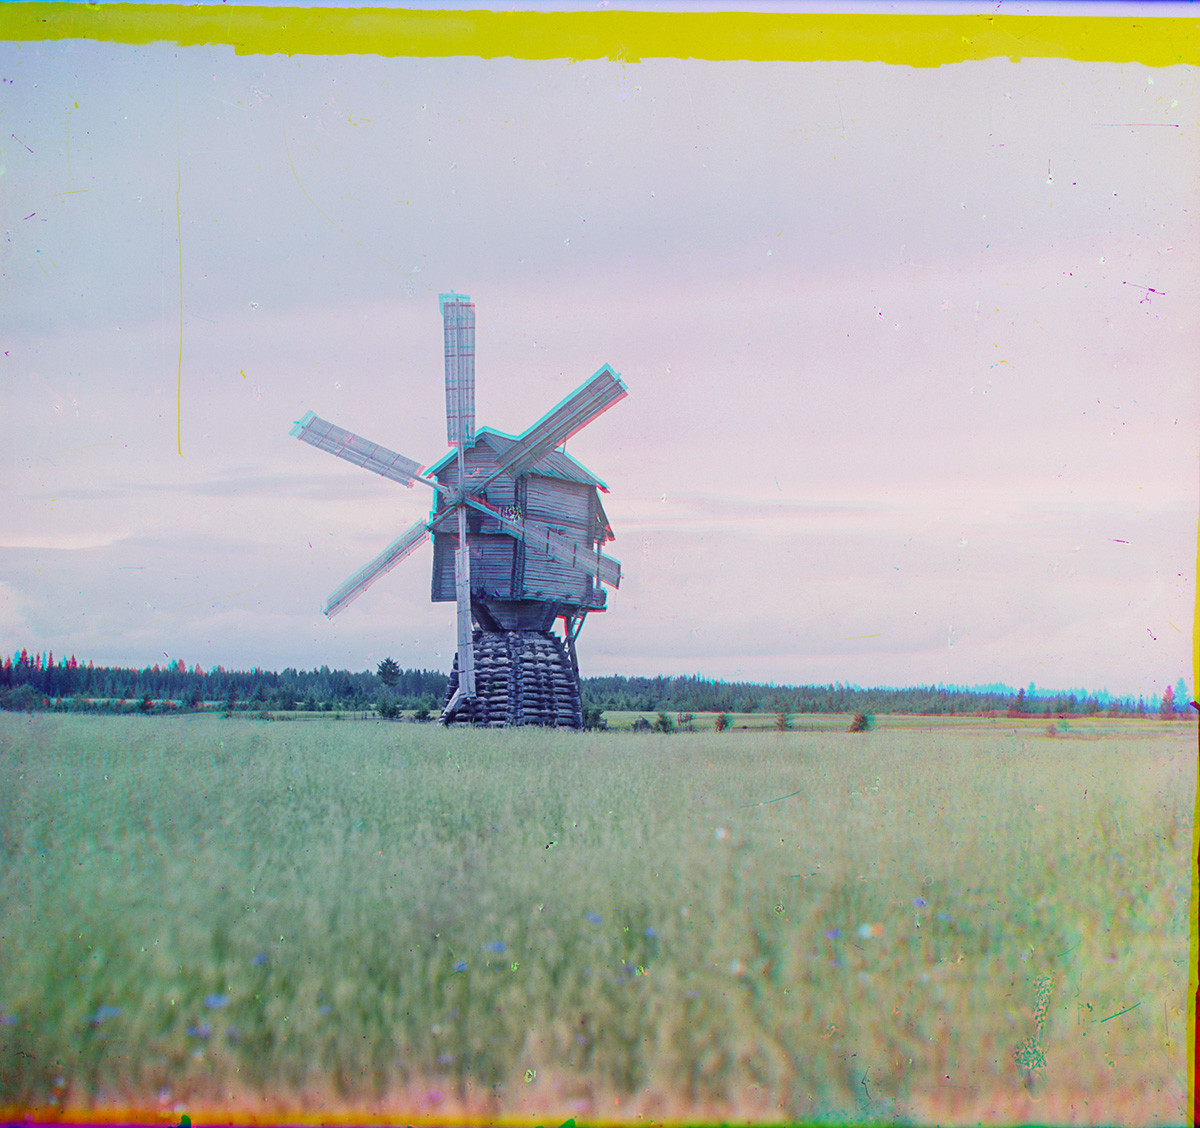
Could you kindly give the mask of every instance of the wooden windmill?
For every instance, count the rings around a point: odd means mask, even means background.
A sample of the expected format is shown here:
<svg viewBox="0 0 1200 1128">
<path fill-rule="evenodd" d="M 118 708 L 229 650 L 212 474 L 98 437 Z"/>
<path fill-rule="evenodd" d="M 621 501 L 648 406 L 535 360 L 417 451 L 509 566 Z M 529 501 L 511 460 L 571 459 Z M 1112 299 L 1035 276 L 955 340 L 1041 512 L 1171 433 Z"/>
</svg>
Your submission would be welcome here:
<svg viewBox="0 0 1200 1128">
<path fill-rule="evenodd" d="M 521 435 L 514 437 L 485 427 L 476 432 L 474 413 L 474 306 L 466 295 L 440 294 L 444 330 L 448 454 L 428 468 L 309 413 L 292 427 L 292 436 L 408 487 L 417 481 L 435 490 L 430 517 L 416 522 L 333 593 L 323 611 L 335 615 L 432 535 L 434 544 L 432 600 L 457 603 L 457 648 L 441 720 L 495 726 L 533 724 L 580 729 L 582 712 L 575 642 L 588 612 L 606 609 L 604 585 L 619 586 L 620 564 L 600 550 L 613 535 L 598 495 L 608 487 L 559 447 L 628 392 L 618 375 L 606 365 Z M 551 629 L 560 617 L 564 622 L 562 639 Z"/>
</svg>

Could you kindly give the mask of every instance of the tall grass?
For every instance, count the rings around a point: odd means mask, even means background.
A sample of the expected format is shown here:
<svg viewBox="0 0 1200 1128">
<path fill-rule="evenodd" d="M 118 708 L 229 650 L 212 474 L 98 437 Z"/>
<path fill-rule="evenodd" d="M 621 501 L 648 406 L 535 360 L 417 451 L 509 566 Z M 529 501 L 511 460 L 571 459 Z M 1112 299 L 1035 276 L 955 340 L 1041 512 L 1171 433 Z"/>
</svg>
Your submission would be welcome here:
<svg viewBox="0 0 1200 1128">
<path fill-rule="evenodd" d="M 0 718 L 0 1109 L 176 1106 L 311 1099 L 347 1108 L 387 1107 L 418 1121 L 418 1090 L 485 1116 L 737 1115 L 779 1119 L 885 1120 L 996 1116 L 1134 1085 L 1148 1114 L 1183 1123 L 1193 754 L 1181 730 L 1076 743 L 1027 733 L 919 732 L 646 735 L 439 730 L 433 726 L 6 715 Z M 1042 1065 L 1013 1054 L 1034 1038 Z"/>
</svg>

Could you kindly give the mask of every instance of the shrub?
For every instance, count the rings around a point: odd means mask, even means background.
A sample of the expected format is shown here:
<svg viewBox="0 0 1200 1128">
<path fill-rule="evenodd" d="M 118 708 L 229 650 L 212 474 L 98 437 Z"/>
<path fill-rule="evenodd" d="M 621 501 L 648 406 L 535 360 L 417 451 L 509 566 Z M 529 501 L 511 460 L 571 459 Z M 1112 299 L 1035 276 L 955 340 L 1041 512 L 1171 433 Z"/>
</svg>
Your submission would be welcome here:
<svg viewBox="0 0 1200 1128">
<path fill-rule="evenodd" d="M 848 732 L 864 732 L 868 731 L 873 727 L 874 721 L 874 717 L 862 712 L 857 712 L 854 716 L 848 728 Z"/>
<path fill-rule="evenodd" d="M 783 711 L 776 713 L 774 725 L 776 731 L 787 731 L 791 729 L 792 725 L 792 714 Z"/>
<path fill-rule="evenodd" d="M 400 708 L 397 702 L 389 696 L 381 699 L 377 707 L 380 717 L 386 719 L 396 719 L 400 714 Z"/>
<path fill-rule="evenodd" d="M 652 726 L 653 730 L 660 733 L 671 733 L 675 732 L 675 724 L 668 714 L 660 711 L 657 716 Z"/>
<path fill-rule="evenodd" d="M 25 684 L 6 690 L 0 697 L 0 708 L 12 711 L 33 711 L 41 707 L 41 696 L 32 686 Z"/>
<path fill-rule="evenodd" d="M 721 712 L 715 717 L 714 727 L 717 732 L 724 732 L 730 727 L 731 721 L 730 715 L 726 712 Z"/>
</svg>

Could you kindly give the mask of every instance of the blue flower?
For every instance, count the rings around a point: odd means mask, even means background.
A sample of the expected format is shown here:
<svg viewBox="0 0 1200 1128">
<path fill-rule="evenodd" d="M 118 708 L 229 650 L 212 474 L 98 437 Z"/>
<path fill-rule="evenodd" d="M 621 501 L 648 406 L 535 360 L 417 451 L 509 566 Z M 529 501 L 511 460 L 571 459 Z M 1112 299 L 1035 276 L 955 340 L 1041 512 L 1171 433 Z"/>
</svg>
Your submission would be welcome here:
<svg viewBox="0 0 1200 1128">
<path fill-rule="evenodd" d="M 652 927 L 646 927 L 644 934 L 647 938 L 653 939 L 658 937 L 659 933 Z"/>
<path fill-rule="evenodd" d="M 219 1009 L 225 1007 L 230 1001 L 229 996 L 224 994 L 211 994 L 204 999 L 205 1006 L 211 1009 Z"/>
<path fill-rule="evenodd" d="M 264 966 L 268 961 L 268 956 L 265 951 L 261 951 L 254 956 L 252 961 L 255 966 Z"/>
<path fill-rule="evenodd" d="M 460 961 L 454 965 L 453 970 L 456 973 L 465 971 L 467 967 L 466 961 Z"/>
<path fill-rule="evenodd" d="M 591 923 L 598 924 L 602 922 L 602 916 L 593 912 L 589 912 L 585 914 L 586 919 Z"/>
<path fill-rule="evenodd" d="M 840 938 L 842 934 L 840 929 L 835 928 L 826 931 L 824 935 L 826 939 L 835 939 Z"/>
<path fill-rule="evenodd" d="M 91 1025 L 99 1025 L 107 1018 L 119 1016 L 122 1009 L 118 1006 L 106 1005 L 101 1005 L 89 1021 Z"/>
<path fill-rule="evenodd" d="M 928 902 L 925 898 L 919 897 L 914 897 L 911 902 L 914 906 L 921 907 L 927 906 Z"/>
<path fill-rule="evenodd" d="M 318 1009 L 320 1014 L 325 1015 L 329 1015 L 332 1011 L 332 1007 L 326 1003 L 325 1005 L 321 1005 Z"/>
<path fill-rule="evenodd" d="M 188 1025 L 186 1033 L 190 1036 L 204 1040 L 210 1037 L 212 1032 L 211 1024 L 205 1023 Z"/>
<path fill-rule="evenodd" d="M 506 948 L 505 942 L 495 941 L 483 945 L 484 950 L 496 954 L 500 954 L 504 952 Z"/>
<path fill-rule="evenodd" d="M 942 911 L 936 914 L 937 920 L 947 923 L 952 922 L 952 915 L 946 912 Z"/>
</svg>

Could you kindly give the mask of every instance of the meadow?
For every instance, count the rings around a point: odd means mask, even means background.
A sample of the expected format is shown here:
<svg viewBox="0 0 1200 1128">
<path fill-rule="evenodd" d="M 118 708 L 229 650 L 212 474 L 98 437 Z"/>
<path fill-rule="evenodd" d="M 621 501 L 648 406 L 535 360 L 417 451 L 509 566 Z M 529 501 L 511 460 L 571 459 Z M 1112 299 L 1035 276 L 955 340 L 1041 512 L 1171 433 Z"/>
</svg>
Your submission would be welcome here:
<svg viewBox="0 0 1200 1128">
<path fill-rule="evenodd" d="M 1195 724 L 1095 720 L 1050 737 L 1044 721 L 879 722 L 871 733 L 737 731 L 660 734 L 445 730 L 427 724 L 5 714 L 0 717 L 0 1114 L 167 1120 L 374 1119 L 408 1123 L 821 1122 L 1186 1124 L 1190 863 L 1197 770 Z"/>
</svg>

